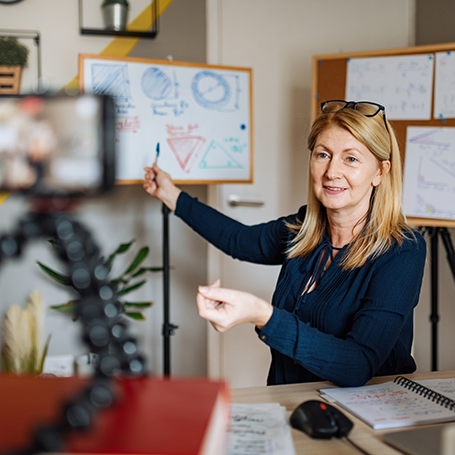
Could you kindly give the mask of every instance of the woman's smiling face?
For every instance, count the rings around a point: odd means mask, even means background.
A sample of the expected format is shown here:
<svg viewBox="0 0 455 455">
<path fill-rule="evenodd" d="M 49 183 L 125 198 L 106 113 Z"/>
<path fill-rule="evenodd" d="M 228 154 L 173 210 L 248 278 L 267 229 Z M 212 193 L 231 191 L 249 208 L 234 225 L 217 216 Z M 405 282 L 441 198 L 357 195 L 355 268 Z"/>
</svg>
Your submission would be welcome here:
<svg viewBox="0 0 455 455">
<path fill-rule="evenodd" d="M 310 167 L 315 197 L 326 207 L 328 214 L 335 213 L 354 217 L 352 222 L 356 222 L 367 213 L 373 188 L 378 185 L 390 168 L 390 161 L 384 161 L 380 163 L 372 153 L 348 131 L 337 127 L 332 127 L 324 130 L 317 136 L 315 146 L 311 154 Z"/>
</svg>

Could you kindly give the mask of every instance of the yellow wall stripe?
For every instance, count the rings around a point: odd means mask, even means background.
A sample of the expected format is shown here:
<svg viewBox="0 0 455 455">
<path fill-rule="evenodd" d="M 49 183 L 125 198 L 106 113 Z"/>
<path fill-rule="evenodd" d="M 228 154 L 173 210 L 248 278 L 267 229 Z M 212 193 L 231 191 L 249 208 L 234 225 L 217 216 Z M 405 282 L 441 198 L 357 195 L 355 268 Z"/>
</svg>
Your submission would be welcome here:
<svg viewBox="0 0 455 455">
<path fill-rule="evenodd" d="M 140 38 L 120 37 L 115 37 L 109 45 L 107 45 L 105 49 L 101 51 L 99 55 L 118 57 L 127 57 L 129 54 L 139 42 Z M 127 30 L 148 30 L 153 26 L 152 10 L 152 4 L 144 9 L 127 27 Z M 157 15 L 159 18 L 172 2 L 174 0 L 159 0 L 159 3 L 157 11 Z M 78 76 L 75 76 L 62 90 L 77 91 L 79 87 Z"/>
<path fill-rule="evenodd" d="M 115 37 L 109 45 L 104 50 L 100 52 L 100 55 L 122 57 L 126 57 L 139 42 L 140 38 L 119 37 Z M 153 26 L 152 13 L 152 4 L 148 5 L 142 12 L 127 26 L 127 30 L 148 30 Z M 62 90 L 69 91 L 78 91 L 79 85 L 78 76 L 75 76 L 69 83 L 64 86 Z M 172 2 L 174 0 L 159 0 L 157 14 L 159 18 Z M 11 193 L 0 193 L 0 205 L 6 200 Z"/>
</svg>

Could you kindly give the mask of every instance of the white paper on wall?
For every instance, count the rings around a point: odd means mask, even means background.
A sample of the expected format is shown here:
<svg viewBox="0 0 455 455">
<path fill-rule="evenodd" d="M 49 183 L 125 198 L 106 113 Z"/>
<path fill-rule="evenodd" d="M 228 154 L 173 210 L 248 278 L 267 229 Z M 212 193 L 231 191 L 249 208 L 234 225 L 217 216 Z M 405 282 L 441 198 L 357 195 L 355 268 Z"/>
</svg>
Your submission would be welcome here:
<svg viewBox="0 0 455 455">
<path fill-rule="evenodd" d="M 405 214 L 409 216 L 439 219 L 455 219 L 455 127 L 444 127 L 440 128 L 430 127 L 408 127 L 407 132 L 404 180 L 403 202 Z"/>
<path fill-rule="evenodd" d="M 455 118 L 455 53 L 451 52 L 442 52 L 436 54 L 435 63 L 435 84 L 434 107 L 434 118 Z"/>
<path fill-rule="evenodd" d="M 365 58 L 353 58 L 348 60 L 347 68 L 346 101 L 370 101 L 385 105 L 387 118 L 391 120 L 429 120 L 431 116 L 431 110 L 433 75 L 433 65 L 434 59 L 432 54 Z"/>
</svg>

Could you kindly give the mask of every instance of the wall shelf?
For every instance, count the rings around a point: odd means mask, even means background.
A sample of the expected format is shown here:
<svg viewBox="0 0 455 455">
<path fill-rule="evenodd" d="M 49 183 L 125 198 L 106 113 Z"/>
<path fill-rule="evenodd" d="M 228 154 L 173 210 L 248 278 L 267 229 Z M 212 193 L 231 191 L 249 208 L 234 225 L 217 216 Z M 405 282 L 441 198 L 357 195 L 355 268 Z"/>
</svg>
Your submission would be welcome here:
<svg viewBox="0 0 455 455">
<path fill-rule="evenodd" d="M 151 29 L 147 31 L 125 30 L 119 30 L 121 31 L 99 28 L 87 28 L 83 26 L 83 0 L 79 0 L 79 27 L 81 35 L 115 36 L 126 37 L 133 37 L 153 39 L 157 36 L 158 32 L 159 19 L 157 14 L 158 6 L 158 0 L 151 1 L 151 21 L 152 25 Z"/>
</svg>

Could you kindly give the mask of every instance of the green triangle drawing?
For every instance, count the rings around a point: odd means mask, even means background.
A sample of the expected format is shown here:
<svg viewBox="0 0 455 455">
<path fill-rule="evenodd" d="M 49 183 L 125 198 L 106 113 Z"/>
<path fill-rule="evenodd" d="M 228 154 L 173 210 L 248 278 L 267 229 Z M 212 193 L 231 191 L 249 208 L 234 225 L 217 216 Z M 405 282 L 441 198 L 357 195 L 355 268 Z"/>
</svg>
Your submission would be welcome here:
<svg viewBox="0 0 455 455">
<path fill-rule="evenodd" d="M 199 164 L 199 169 L 239 169 L 243 168 L 231 155 L 227 150 L 213 139 L 206 151 Z"/>
</svg>

